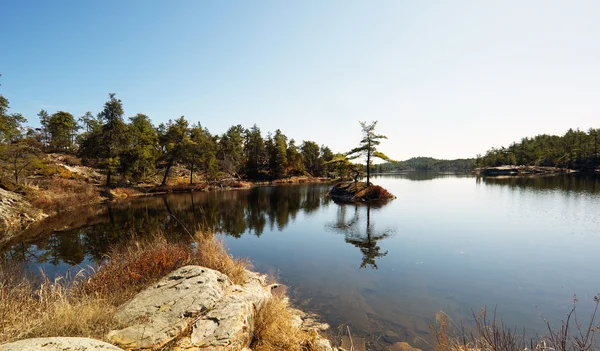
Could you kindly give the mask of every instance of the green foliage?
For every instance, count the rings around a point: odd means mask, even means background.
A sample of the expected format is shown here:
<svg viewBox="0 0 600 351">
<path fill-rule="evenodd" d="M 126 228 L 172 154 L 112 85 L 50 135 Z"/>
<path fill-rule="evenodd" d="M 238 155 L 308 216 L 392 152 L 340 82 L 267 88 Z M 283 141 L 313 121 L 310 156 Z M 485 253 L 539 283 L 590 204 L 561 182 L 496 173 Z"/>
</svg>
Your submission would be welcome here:
<svg viewBox="0 0 600 351">
<path fill-rule="evenodd" d="M 166 126 L 159 127 L 159 140 L 161 148 L 163 152 L 163 158 L 166 162 L 166 167 L 163 179 L 161 185 L 166 185 L 170 170 L 174 163 L 180 161 L 184 161 L 184 154 L 189 149 L 187 145 L 191 144 L 189 122 L 182 116 L 174 121 L 170 120 Z"/>
<path fill-rule="evenodd" d="M 247 176 L 253 179 L 259 178 L 262 170 L 263 172 L 267 162 L 267 153 L 264 140 L 262 137 L 260 129 L 255 123 L 254 126 L 245 132 L 244 151 L 246 154 L 245 172 Z"/>
<path fill-rule="evenodd" d="M 86 162 L 91 163 L 107 170 L 107 175 L 106 186 L 110 185 L 111 179 L 111 175 L 120 168 L 120 157 L 123 151 L 128 144 L 129 140 L 128 129 L 123 120 L 123 106 L 121 100 L 117 99 L 114 93 L 109 93 L 109 100 L 105 103 L 104 108 L 98 115 L 97 122 L 93 126 L 89 126 L 90 131 L 84 133 L 80 139 L 80 143 L 79 156 Z"/>
<path fill-rule="evenodd" d="M 312 141 L 303 141 L 301 147 L 301 151 L 304 162 L 304 165 L 307 172 L 314 176 L 319 176 L 322 174 L 323 164 L 322 160 L 320 157 L 320 149 L 318 144 Z"/>
<path fill-rule="evenodd" d="M 39 158 L 41 151 L 36 146 L 36 144 L 31 142 L 27 139 L 23 139 L 6 145 L 0 145 L 0 160 L 6 169 L 9 170 L 13 177 L 15 184 L 19 184 L 22 177 L 24 175 L 28 172 L 38 168 L 41 162 Z"/>
<path fill-rule="evenodd" d="M 376 147 L 380 144 L 380 139 L 387 139 L 386 135 L 379 135 L 374 132 L 377 122 L 378 121 L 374 121 L 369 124 L 365 122 L 360 122 L 361 128 L 362 128 L 363 138 L 360 142 L 359 146 L 349 151 L 346 155 L 350 160 L 362 157 L 366 157 L 367 184 L 370 184 L 370 171 L 373 158 L 378 158 L 387 161 L 392 161 L 389 157 L 378 151 Z"/>
<path fill-rule="evenodd" d="M 468 172 L 474 168 L 476 160 L 471 159 L 442 160 L 429 157 L 415 157 L 404 161 L 394 162 L 389 162 L 377 165 L 377 170 L 380 172 L 409 171 L 420 171 L 443 172 Z"/>
<path fill-rule="evenodd" d="M 148 116 L 139 113 L 129 119 L 129 123 L 123 122 L 124 111 L 122 102 L 111 92 L 102 110 L 95 116 L 89 111 L 77 119 L 69 112 L 57 111 L 53 115 L 42 109 L 38 114 L 41 127 L 35 129 L 29 128 L 23 136 L 25 118 L 19 114 L 8 114 L 8 100 L 0 95 L 0 145 L 4 150 L 4 155 L 22 154 L 26 159 L 23 148 L 9 147 L 3 144 L 15 143 L 25 137 L 29 147 L 47 152 L 74 153 L 81 159 L 81 164 L 103 169 L 106 173 L 106 186 L 110 185 L 112 176 L 119 173 L 122 180 L 141 181 L 154 174 L 156 168 L 164 168 L 163 186 L 165 185 L 172 167 L 177 164 L 189 167 L 191 183 L 195 172 L 201 171 L 207 181 L 214 179 L 222 172 L 236 178 L 263 180 L 278 178 L 310 172 L 314 176 L 328 175 L 334 171 L 335 165 L 325 163 L 334 159 L 334 155 L 329 148 L 310 141 L 305 141 L 299 146 L 278 129 L 265 140 L 262 136 L 260 128 L 256 125 L 247 130 L 240 125 L 232 126 L 220 136 L 214 136 L 199 124 L 191 128 L 184 116 L 157 127 L 153 126 Z M 46 170 L 37 170 L 46 175 Z"/>
<path fill-rule="evenodd" d="M 79 128 L 72 114 L 63 111 L 59 111 L 48 117 L 46 111 L 42 110 L 40 113 L 40 121 L 42 124 L 42 129 L 46 131 L 47 135 L 45 135 L 50 150 L 56 152 L 69 152 L 73 150 L 75 138 L 78 128 Z"/>
<path fill-rule="evenodd" d="M 208 130 L 209 129 L 204 128 L 199 124 L 190 130 L 190 141 L 185 145 L 186 149 L 183 158 L 186 163 L 190 165 L 190 184 L 193 184 L 193 170 L 196 167 L 203 171 L 206 180 L 214 178 L 218 171 L 216 155 L 217 151 L 217 143 Z"/>
<path fill-rule="evenodd" d="M 303 163 L 302 156 L 298 148 L 295 144 L 295 140 L 291 139 L 286 150 L 287 164 L 286 166 L 288 174 L 300 174 L 305 172 L 305 168 Z"/>
<path fill-rule="evenodd" d="M 4 143 L 12 141 L 19 138 L 22 132 L 22 124 L 28 122 L 22 115 L 18 113 L 8 114 L 9 104 L 8 100 L 4 96 L 0 95 L 0 143 Z"/>
<path fill-rule="evenodd" d="M 217 157 L 220 168 L 225 172 L 235 176 L 241 171 L 244 161 L 244 138 L 245 130 L 240 124 L 229 128 L 226 133 L 223 134 L 218 143 Z"/>
<path fill-rule="evenodd" d="M 135 116 L 130 118 L 130 122 L 127 126 L 127 133 L 129 137 L 129 144 L 124 148 L 120 158 L 121 162 L 120 166 L 123 174 L 133 180 L 138 181 L 151 174 L 155 169 L 155 165 L 159 155 L 158 148 L 158 135 L 156 130 L 153 126 L 148 116 L 140 113 Z"/>
<path fill-rule="evenodd" d="M 280 178 L 286 176 L 287 158 L 287 137 L 278 129 L 277 129 L 272 139 L 269 135 L 267 145 L 267 151 L 269 163 L 269 167 L 271 172 L 273 176 Z"/>
<path fill-rule="evenodd" d="M 599 166 L 600 138 L 600 129 L 591 128 L 587 131 L 569 129 L 563 136 L 549 135 L 539 135 L 532 138 L 523 138 L 520 142 L 516 142 L 507 147 L 495 148 L 488 150 L 485 156 L 478 156 L 476 163 L 478 167 L 508 165 L 545 166 L 549 166 L 576 169 L 591 169 Z"/>
</svg>

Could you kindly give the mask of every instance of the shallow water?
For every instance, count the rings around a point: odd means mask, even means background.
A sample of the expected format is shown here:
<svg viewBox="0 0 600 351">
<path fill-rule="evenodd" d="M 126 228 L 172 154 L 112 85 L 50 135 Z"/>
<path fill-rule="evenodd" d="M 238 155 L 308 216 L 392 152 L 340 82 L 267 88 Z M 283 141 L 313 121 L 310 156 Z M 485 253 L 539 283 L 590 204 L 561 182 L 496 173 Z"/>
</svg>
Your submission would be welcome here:
<svg viewBox="0 0 600 351">
<path fill-rule="evenodd" d="M 147 197 L 115 205 L 94 206 L 52 220 L 28 231 L 19 242 L 14 242 L 0 253 L 7 260 L 25 262 L 30 270 L 44 269 L 49 275 L 64 274 L 67 270 L 99 263 L 109 246 L 147 234 L 150 227 L 160 227 L 174 239 L 186 239 L 186 229 L 200 225 L 222 231 L 232 255 L 249 257 L 256 270 L 274 275 L 287 286 L 296 304 L 305 309 L 320 313 L 336 334 L 338 326 L 348 324 L 354 334 L 364 337 L 371 348 L 386 350 L 385 346 L 396 341 L 407 341 L 416 346 L 429 349 L 428 325 L 435 322 L 435 314 L 443 309 L 455 320 L 466 320 L 482 307 L 494 308 L 506 324 L 526 327 L 530 333 L 543 331 L 543 317 L 557 325 L 569 310 L 577 293 L 579 314 L 586 316 L 591 309 L 593 296 L 600 291 L 600 178 L 584 176 L 563 176 L 536 178 L 477 178 L 468 176 L 419 174 L 375 177 L 374 181 L 399 197 L 383 206 L 340 205 L 324 197 L 329 186 L 318 184 L 262 187 L 246 190 Z M 56 230 L 64 227 L 76 227 L 68 230 Z"/>
</svg>

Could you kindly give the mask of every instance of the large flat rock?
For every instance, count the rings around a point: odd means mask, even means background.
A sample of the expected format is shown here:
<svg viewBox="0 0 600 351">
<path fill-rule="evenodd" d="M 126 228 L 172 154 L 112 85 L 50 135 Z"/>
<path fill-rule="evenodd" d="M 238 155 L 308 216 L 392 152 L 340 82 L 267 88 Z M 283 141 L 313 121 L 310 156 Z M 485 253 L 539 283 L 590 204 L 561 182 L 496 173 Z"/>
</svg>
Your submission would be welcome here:
<svg viewBox="0 0 600 351">
<path fill-rule="evenodd" d="M 123 351 L 122 349 L 107 343 L 97 340 L 87 338 L 73 337 L 51 337 L 47 338 L 35 338 L 22 340 L 7 344 L 0 345 L 0 351 Z"/>
<path fill-rule="evenodd" d="M 108 340 L 112 343 L 126 349 L 144 349 L 161 347 L 180 335 L 196 319 L 203 313 L 214 308 L 216 304 L 225 297 L 226 290 L 231 284 L 230 279 L 220 272 L 199 266 L 185 266 L 171 273 L 154 285 L 135 296 L 132 300 L 120 307 L 115 317 L 117 321 L 128 327 L 120 330 L 111 331 L 108 335 Z"/>
<path fill-rule="evenodd" d="M 190 337 L 182 338 L 178 345 L 180 349 L 227 351 L 236 351 L 249 346 L 254 332 L 254 322 L 255 314 L 260 308 L 265 300 L 271 296 L 270 288 L 266 287 L 257 280 L 253 280 L 242 286 L 234 285 L 229 287 L 226 296 L 209 311 L 201 316 L 194 324 Z"/>
</svg>

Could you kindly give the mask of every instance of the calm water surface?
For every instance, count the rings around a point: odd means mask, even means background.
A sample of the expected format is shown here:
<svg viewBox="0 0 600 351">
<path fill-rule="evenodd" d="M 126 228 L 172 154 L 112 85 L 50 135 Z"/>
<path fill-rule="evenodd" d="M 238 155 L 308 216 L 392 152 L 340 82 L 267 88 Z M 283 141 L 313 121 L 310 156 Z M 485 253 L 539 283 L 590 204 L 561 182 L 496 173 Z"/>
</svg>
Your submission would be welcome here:
<svg viewBox="0 0 600 351">
<path fill-rule="evenodd" d="M 112 206 L 95 206 L 53 220 L 28 231 L 21 241 L 15 242 L 0 252 L 5 260 L 25 262 L 32 271 L 42 268 L 49 274 L 63 274 L 70 268 L 97 264 L 110 246 L 145 235 L 151 227 L 161 227 L 174 239 L 186 239 L 184 227 L 207 226 L 222 231 L 232 255 L 249 257 L 256 270 L 274 275 L 289 288 L 290 294 L 299 307 L 319 313 L 335 330 L 341 325 L 349 325 L 354 334 L 364 337 L 371 349 L 385 350 L 390 343 L 404 341 L 429 350 L 428 326 L 435 321 L 435 313 L 443 310 L 456 320 L 467 319 L 481 307 L 497 308 L 498 314 L 507 324 L 525 327 L 532 332 L 543 330 L 543 318 L 557 325 L 571 307 L 574 293 L 579 298 L 578 309 L 584 316 L 592 309 L 592 296 L 600 291 L 600 179 L 596 177 L 570 176 L 535 178 L 480 178 L 451 175 L 408 174 L 376 177 L 374 181 L 399 197 L 383 206 L 340 205 L 326 198 L 327 185 L 305 185 L 262 187 L 248 190 L 147 197 Z M 65 226 L 77 229 L 56 230 Z"/>
</svg>

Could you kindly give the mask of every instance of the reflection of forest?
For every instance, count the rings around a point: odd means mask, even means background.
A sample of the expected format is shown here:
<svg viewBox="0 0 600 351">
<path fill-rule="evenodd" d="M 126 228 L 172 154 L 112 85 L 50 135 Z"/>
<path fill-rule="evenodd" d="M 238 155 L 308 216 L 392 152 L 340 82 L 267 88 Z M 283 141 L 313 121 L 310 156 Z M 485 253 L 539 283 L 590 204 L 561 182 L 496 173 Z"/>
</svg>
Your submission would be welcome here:
<svg viewBox="0 0 600 351">
<path fill-rule="evenodd" d="M 57 265 L 62 262 L 72 265 L 82 264 L 87 257 L 90 263 L 99 263 L 111 247 L 131 240 L 140 239 L 157 232 L 164 232 L 169 240 L 178 241 L 190 240 L 187 232 L 200 228 L 224 233 L 238 238 L 245 233 L 260 236 L 266 228 L 282 230 L 301 212 L 305 214 L 313 213 L 321 206 L 328 206 L 329 200 L 323 195 L 328 188 L 321 185 L 258 187 L 250 190 L 183 194 L 142 198 L 114 205 L 107 205 L 80 213 L 69 213 L 62 219 L 58 217 L 47 223 L 43 223 L 24 235 L 20 241 L 12 243 L 0 252 L 0 257 L 5 261 L 39 264 L 46 263 Z M 56 230 L 66 224 L 75 224 L 78 228 L 65 230 Z"/>
<path fill-rule="evenodd" d="M 363 268 L 368 265 L 375 269 L 379 268 L 378 267 L 375 260 L 387 255 L 387 251 L 383 252 L 377 242 L 390 236 L 394 231 L 388 230 L 382 232 L 378 232 L 374 229 L 374 225 L 371 220 L 371 212 L 372 206 L 368 205 L 362 205 L 340 204 L 337 214 L 336 222 L 329 227 L 345 235 L 345 241 L 359 248 L 364 256 L 360 267 Z M 366 222 L 360 220 L 361 212 L 365 212 Z"/>
<path fill-rule="evenodd" d="M 596 193 L 600 192 L 600 175 L 578 174 L 570 175 L 540 176 L 521 177 L 517 176 L 493 177 L 477 177 L 475 182 L 479 183 L 483 182 L 487 185 L 498 186 L 507 186 L 516 189 L 525 189 L 529 191 L 534 191 L 557 190 L 575 192 Z"/>
</svg>

